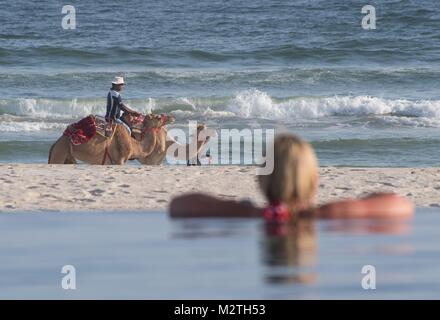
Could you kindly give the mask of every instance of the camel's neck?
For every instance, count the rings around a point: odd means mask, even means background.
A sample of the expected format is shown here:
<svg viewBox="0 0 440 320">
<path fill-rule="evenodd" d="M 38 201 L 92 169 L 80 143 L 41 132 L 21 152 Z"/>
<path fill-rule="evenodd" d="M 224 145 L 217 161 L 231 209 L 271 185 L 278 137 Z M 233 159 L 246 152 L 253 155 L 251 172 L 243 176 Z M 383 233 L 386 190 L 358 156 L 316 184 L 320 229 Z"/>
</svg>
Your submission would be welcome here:
<svg viewBox="0 0 440 320">
<path fill-rule="evenodd" d="M 146 157 L 151 154 L 155 147 L 157 136 L 156 132 L 155 132 L 151 130 L 147 130 L 144 135 L 143 137 L 144 138 L 139 141 L 135 139 L 132 138 L 133 144 L 133 153 L 132 158 L 141 158 Z"/>
<path fill-rule="evenodd" d="M 187 145 L 187 153 L 188 159 L 191 159 L 197 156 L 204 145 L 205 142 L 204 141 L 200 141 L 196 138 L 198 138 L 198 134 L 197 136 L 192 138 L 197 139 L 196 146 L 196 148 L 193 147 L 193 145 L 190 148 L 190 144 Z M 191 143 L 192 145 L 194 142 L 193 140 Z"/>
<path fill-rule="evenodd" d="M 138 158 L 142 157 L 142 147 L 140 141 L 137 140 L 132 137 L 131 136 L 132 152 L 131 158 Z"/>
<path fill-rule="evenodd" d="M 201 150 L 205 142 L 206 141 L 197 141 L 197 153 Z"/>
</svg>

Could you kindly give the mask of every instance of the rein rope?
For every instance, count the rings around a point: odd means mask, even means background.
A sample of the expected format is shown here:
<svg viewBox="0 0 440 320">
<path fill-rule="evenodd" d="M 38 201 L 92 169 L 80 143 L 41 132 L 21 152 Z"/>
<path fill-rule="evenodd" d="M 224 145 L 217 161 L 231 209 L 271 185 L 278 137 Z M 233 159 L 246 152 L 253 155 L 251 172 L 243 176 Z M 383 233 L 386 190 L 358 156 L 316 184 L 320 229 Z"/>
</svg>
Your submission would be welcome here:
<svg viewBox="0 0 440 320">
<path fill-rule="evenodd" d="M 104 165 L 106 161 L 107 158 L 109 158 L 111 166 L 112 164 L 113 166 L 113 161 L 108 151 L 108 145 L 107 143 L 104 151 L 104 154 L 101 165 Z"/>
</svg>

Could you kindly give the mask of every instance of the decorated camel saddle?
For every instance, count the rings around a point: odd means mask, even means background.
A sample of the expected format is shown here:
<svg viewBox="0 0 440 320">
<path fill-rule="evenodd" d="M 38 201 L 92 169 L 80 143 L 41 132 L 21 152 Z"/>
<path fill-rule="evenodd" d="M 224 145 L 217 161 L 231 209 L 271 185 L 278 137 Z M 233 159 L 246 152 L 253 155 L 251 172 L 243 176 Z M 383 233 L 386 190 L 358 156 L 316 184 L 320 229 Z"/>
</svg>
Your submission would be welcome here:
<svg viewBox="0 0 440 320">
<path fill-rule="evenodd" d="M 63 134 L 68 137 L 73 145 L 78 145 L 86 143 L 91 139 L 97 134 L 98 134 L 106 138 L 112 138 L 117 124 L 113 123 L 111 129 L 103 117 L 92 115 L 90 115 L 77 122 L 69 125 L 65 130 Z"/>
<path fill-rule="evenodd" d="M 143 124 L 145 119 L 145 115 L 141 115 L 137 116 L 127 113 L 123 113 L 125 114 L 122 117 L 122 121 L 124 122 L 130 127 L 131 131 L 131 135 L 135 138 L 136 134 L 141 134 L 142 132 Z"/>
<path fill-rule="evenodd" d="M 105 118 L 97 115 L 90 115 L 68 126 L 65 130 L 63 134 L 68 137 L 73 145 L 78 145 L 86 143 L 97 134 L 98 134 L 107 139 L 112 139 L 115 132 L 116 126 L 121 125 L 113 122 L 111 128 Z M 168 116 L 164 114 L 160 115 L 155 115 L 153 117 L 160 117 L 161 121 L 160 125 L 158 127 L 150 128 L 144 128 L 145 117 L 152 117 L 153 115 L 144 115 L 136 116 L 126 114 L 123 118 L 124 122 L 129 125 L 122 125 L 135 139 L 140 140 L 142 139 L 146 131 L 146 129 L 156 131 L 160 130 L 161 127 L 168 123 L 174 122 L 174 118 L 172 116 Z"/>
<path fill-rule="evenodd" d="M 164 114 L 156 115 L 150 114 L 146 115 L 142 115 L 136 116 L 128 113 L 124 113 L 122 117 L 123 122 L 129 126 L 131 130 L 131 136 L 138 140 L 142 138 L 145 133 L 144 123 L 146 117 L 152 117 L 150 116 L 160 117 L 161 122 L 159 126 L 154 128 L 149 129 L 157 132 L 165 125 L 169 123 L 173 123 L 174 119 L 172 116 Z"/>
<path fill-rule="evenodd" d="M 87 142 L 96 135 L 96 124 L 94 116 L 90 116 L 86 117 L 75 123 L 69 125 L 64 131 L 63 135 L 68 137 L 73 145 L 79 145 Z"/>
</svg>

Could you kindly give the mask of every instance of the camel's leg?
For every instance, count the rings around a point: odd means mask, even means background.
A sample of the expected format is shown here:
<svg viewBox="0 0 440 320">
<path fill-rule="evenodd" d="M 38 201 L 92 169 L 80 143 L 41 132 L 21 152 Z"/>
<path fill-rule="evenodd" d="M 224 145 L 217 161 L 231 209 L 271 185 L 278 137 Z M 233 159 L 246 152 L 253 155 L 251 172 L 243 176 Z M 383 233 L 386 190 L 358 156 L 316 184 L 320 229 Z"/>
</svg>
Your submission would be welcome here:
<svg viewBox="0 0 440 320">
<path fill-rule="evenodd" d="M 75 159 L 70 155 L 67 157 L 66 158 L 66 159 L 64 163 L 65 164 L 75 164 L 77 163 Z"/>
<path fill-rule="evenodd" d="M 122 165 L 129 159 L 127 159 L 122 156 L 117 152 L 109 148 L 108 153 L 108 154 L 105 159 L 105 163 L 104 161 L 103 165 Z"/>
<path fill-rule="evenodd" d="M 122 165 L 126 162 L 125 159 L 116 159 L 115 161 L 114 159 L 113 165 Z"/>
<path fill-rule="evenodd" d="M 65 164 L 68 159 L 72 158 L 70 152 L 70 141 L 64 136 L 62 136 L 53 144 L 50 150 L 49 155 L 48 163 L 51 164 Z"/>
<path fill-rule="evenodd" d="M 197 156 L 195 158 L 189 159 L 187 161 L 187 166 L 200 166 L 202 165 L 199 158 L 200 155 L 198 153 Z"/>
<path fill-rule="evenodd" d="M 149 156 L 142 158 L 137 159 L 141 164 L 146 165 L 161 165 L 166 156 L 166 152 L 161 152 L 157 150 L 154 150 Z"/>
<path fill-rule="evenodd" d="M 131 156 L 131 148 L 127 145 L 123 145 L 125 144 L 121 143 L 120 139 L 113 139 L 108 147 L 108 155 L 106 158 L 105 164 L 108 165 L 123 165 Z"/>
</svg>

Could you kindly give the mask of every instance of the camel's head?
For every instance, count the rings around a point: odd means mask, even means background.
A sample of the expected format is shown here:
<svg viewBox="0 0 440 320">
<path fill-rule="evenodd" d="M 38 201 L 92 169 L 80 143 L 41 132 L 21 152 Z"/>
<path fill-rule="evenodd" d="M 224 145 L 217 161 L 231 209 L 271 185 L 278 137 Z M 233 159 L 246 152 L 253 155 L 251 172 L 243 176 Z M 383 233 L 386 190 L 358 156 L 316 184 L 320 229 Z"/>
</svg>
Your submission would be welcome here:
<svg viewBox="0 0 440 320">
<path fill-rule="evenodd" d="M 175 119 L 173 115 L 169 114 L 170 115 L 165 114 L 161 114 L 162 117 L 164 122 L 164 125 L 169 124 L 171 124 L 175 122 Z"/>
<path fill-rule="evenodd" d="M 174 117 L 170 115 L 162 114 L 149 114 L 145 116 L 144 122 L 144 126 L 150 128 L 160 128 L 165 125 L 174 122 Z"/>
<path fill-rule="evenodd" d="M 197 134 L 198 140 L 204 144 L 208 142 L 209 141 L 211 137 L 215 137 L 217 136 L 216 131 L 212 129 L 208 129 L 208 127 L 204 124 L 203 123 L 197 125 Z"/>
<path fill-rule="evenodd" d="M 197 134 L 201 134 L 199 133 L 204 130 L 205 128 L 206 130 L 206 128 L 205 124 L 201 123 L 203 124 L 198 124 L 197 127 Z"/>
</svg>

